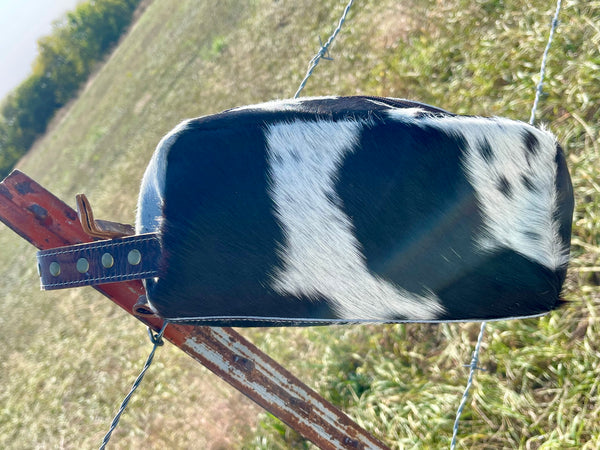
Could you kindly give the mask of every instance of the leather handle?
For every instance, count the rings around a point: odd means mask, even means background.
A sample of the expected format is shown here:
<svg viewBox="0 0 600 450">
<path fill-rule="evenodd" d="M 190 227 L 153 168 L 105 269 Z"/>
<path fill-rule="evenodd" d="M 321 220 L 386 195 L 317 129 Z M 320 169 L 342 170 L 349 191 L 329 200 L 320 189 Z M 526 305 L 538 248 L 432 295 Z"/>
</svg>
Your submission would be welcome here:
<svg viewBox="0 0 600 450">
<path fill-rule="evenodd" d="M 160 241 L 156 233 L 139 235 L 56 248 L 37 252 L 37 258 L 42 290 L 50 290 L 117 282 L 129 280 L 152 278 L 158 276 L 161 253 Z"/>
<path fill-rule="evenodd" d="M 89 201 L 84 194 L 76 194 L 77 211 L 78 217 L 84 231 L 90 236 L 103 239 L 109 239 L 118 238 L 126 236 L 131 236 L 135 234 L 135 230 L 133 226 L 126 224 L 102 220 L 95 220 L 91 206 Z"/>
</svg>

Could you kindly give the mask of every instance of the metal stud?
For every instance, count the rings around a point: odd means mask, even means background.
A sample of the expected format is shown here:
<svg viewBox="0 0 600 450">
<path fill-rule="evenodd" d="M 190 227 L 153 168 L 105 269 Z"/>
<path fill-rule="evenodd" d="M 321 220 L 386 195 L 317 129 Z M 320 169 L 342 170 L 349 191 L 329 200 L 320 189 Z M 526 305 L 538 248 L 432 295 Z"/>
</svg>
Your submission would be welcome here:
<svg viewBox="0 0 600 450">
<path fill-rule="evenodd" d="M 60 275 L 61 271 L 61 269 L 60 264 L 56 262 L 52 262 L 49 266 L 49 270 L 51 275 L 56 277 L 56 276 Z"/>
<path fill-rule="evenodd" d="M 89 264 L 88 260 L 84 258 L 79 258 L 76 264 L 77 271 L 82 274 L 87 272 L 89 269 Z"/>
<path fill-rule="evenodd" d="M 111 268 L 114 264 L 114 259 L 112 255 L 108 253 L 104 253 L 102 256 L 101 261 L 103 267 L 106 268 Z"/>
<path fill-rule="evenodd" d="M 133 249 L 128 253 L 128 257 L 127 257 L 129 264 L 134 265 L 138 265 L 141 261 L 141 254 L 139 250 L 135 249 Z"/>
</svg>

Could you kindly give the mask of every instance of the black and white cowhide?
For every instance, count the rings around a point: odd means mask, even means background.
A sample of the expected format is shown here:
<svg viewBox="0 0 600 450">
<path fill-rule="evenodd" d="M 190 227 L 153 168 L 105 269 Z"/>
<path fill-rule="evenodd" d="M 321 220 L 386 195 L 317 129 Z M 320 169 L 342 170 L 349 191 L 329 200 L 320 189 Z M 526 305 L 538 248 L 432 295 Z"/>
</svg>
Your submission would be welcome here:
<svg viewBox="0 0 600 450">
<path fill-rule="evenodd" d="M 140 194 L 137 221 L 137 233 L 159 231 L 163 248 L 160 277 L 146 282 L 150 303 L 163 318 L 219 325 L 274 325 L 366 321 L 438 321 L 502 319 L 540 315 L 558 306 L 568 262 L 573 204 L 572 188 L 563 153 L 552 133 L 509 119 L 454 115 L 434 107 L 402 100 L 372 97 L 329 97 L 279 101 L 238 108 L 181 123 L 161 141 L 145 173 Z"/>
</svg>

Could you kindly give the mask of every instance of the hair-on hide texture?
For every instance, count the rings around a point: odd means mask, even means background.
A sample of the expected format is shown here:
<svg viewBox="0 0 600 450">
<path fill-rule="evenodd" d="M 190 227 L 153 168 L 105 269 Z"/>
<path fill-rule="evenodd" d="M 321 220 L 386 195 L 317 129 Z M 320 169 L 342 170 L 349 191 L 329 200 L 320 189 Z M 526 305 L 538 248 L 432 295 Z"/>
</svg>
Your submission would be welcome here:
<svg viewBox="0 0 600 450">
<path fill-rule="evenodd" d="M 373 97 L 329 97 L 270 102 L 248 106 L 185 122 L 162 139 L 145 173 L 138 203 L 137 232 L 159 232 L 163 250 L 160 278 L 145 281 L 150 303 L 163 318 L 216 325 L 297 325 L 363 321 L 367 322 L 485 320 L 533 316 L 545 313 L 557 306 L 568 260 L 574 195 L 562 151 L 550 132 L 508 119 L 459 116 L 430 106 L 404 100 Z"/>
</svg>

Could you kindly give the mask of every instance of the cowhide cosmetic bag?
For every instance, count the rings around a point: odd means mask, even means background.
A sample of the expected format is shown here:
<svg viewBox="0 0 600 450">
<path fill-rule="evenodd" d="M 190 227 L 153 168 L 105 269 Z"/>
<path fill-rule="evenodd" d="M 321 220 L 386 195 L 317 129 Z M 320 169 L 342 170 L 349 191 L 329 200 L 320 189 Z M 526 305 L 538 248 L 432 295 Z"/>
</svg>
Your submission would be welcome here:
<svg viewBox="0 0 600 450">
<path fill-rule="evenodd" d="M 137 278 L 145 279 L 149 308 L 168 321 L 240 326 L 302 325 L 357 322 L 456 321 L 505 319 L 540 315 L 558 307 L 568 262 L 573 204 L 573 192 L 563 152 L 552 133 L 509 119 L 456 115 L 434 107 L 398 99 L 370 97 L 333 97 L 277 101 L 234 109 L 182 123 L 161 140 L 144 176 L 139 197 L 135 236 L 76 246 L 69 256 L 73 262 L 84 256 L 93 267 L 86 272 L 64 270 L 56 276 L 48 266 L 63 256 L 40 252 L 43 285 L 49 289 Z M 112 249 L 127 249 L 130 256 L 107 267 L 101 259 Z M 70 273 L 74 280 L 63 280 Z"/>
</svg>

